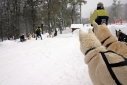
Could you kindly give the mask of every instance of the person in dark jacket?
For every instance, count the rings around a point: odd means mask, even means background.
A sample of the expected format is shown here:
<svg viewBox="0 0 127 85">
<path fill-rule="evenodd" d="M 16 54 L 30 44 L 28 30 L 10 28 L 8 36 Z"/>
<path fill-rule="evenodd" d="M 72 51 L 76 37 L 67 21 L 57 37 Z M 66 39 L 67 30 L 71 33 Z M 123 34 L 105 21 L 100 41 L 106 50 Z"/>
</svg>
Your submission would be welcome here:
<svg viewBox="0 0 127 85">
<path fill-rule="evenodd" d="M 36 34 L 36 39 L 37 41 L 37 37 L 38 39 L 40 36 L 42 41 L 41 31 L 42 31 L 41 27 L 37 27 L 35 30 Z"/>
<path fill-rule="evenodd" d="M 24 38 L 24 34 L 20 36 L 20 42 L 22 42 L 26 41 L 25 36 Z"/>
<path fill-rule="evenodd" d="M 97 8 L 90 17 L 90 23 L 92 27 L 93 25 L 92 26 L 93 20 L 99 25 L 103 24 L 104 22 L 107 26 L 108 23 L 109 15 L 107 11 L 105 10 L 102 2 L 100 2 L 97 4 Z"/>
<path fill-rule="evenodd" d="M 54 36 L 57 36 L 57 30 L 55 28 L 55 31 Z"/>
</svg>

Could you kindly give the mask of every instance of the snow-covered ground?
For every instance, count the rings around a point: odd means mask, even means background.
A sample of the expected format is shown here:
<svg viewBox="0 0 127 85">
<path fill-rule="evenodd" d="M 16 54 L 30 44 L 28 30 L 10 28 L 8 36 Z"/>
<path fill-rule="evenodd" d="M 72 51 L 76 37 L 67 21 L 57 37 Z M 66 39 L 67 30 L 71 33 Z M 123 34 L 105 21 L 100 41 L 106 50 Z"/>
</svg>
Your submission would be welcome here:
<svg viewBox="0 0 127 85">
<path fill-rule="evenodd" d="M 58 36 L 54 38 L 46 38 L 46 35 L 43 35 L 43 40 L 39 39 L 38 40 L 32 39 L 22 43 L 17 41 L 8 41 L 0 42 L 0 85 L 93 85 L 90 79 L 87 66 L 84 62 L 84 56 L 80 51 L 78 35 L 78 30 L 75 30 L 73 34 L 71 33 L 71 29 L 67 28 L 69 29 L 64 30 L 62 34 L 58 34 Z M 115 35 L 115 29 L 120 29 L 124 32 L 127 33 L 127 25 L 109 25 L 109 28 L 114 35 Z M 83 31 L 87 32 L 90 27 L 84 26 Z"/>
</svg>

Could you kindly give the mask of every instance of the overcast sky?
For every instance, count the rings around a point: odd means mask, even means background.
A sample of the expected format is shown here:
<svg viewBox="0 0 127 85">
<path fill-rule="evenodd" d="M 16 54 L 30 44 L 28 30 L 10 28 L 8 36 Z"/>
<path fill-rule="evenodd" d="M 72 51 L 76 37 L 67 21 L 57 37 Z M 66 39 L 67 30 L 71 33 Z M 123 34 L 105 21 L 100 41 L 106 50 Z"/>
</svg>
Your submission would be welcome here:
<svg viewBox="0 0 127 85">
<path fill-rule="evenodd" d="M 82 5 L 82 17 L 85 18 L 89 18 L 90 17 L 90 13 L 93 12 L 94 9 L 96 9 L 97 5 L 98 2 L 102 2 L 104 5 L 104 7 L 107 7 L 112 5 L 113 1 L 114 0 L 86 0 L 87 2 L 87 4 L 86 5 Z M 127 3 L 127 0 L 121 0 L 121 3 Z M 117 0 L 117 1 L 118 1 L 119 0 Z"/>
</svg>

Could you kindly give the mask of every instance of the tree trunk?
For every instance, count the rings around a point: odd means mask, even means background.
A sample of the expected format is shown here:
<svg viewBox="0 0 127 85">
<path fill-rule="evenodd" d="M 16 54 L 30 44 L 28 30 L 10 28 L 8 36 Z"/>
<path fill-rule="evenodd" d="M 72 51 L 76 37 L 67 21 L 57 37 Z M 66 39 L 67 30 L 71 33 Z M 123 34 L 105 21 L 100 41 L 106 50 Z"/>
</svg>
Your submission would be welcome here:
<svg viewBox="0 0 127 85">
<path fill-rule="evenodd" d="M 33 27 L 32 25 L 33 29 L 33 33 L 34 31 L 34 23 L 35 25 L 34 21 L 35 23 L 34 14 L 34 1 L 32 0 L 32 21 Z"/>
<path fill-rule="evenodd" d="M 51 0 L 49 0 L 48 5 L 48 33 L 51 34 L 50 21 L 50 6 Z"/>
<path fill-rule="evenodd" d="M 79 4 L 80 6 L 80 25 L 82 23 L 81 20 L 81 3 Z"/>
<path fill-rule="evenodd" d="M 1 27 L 2 25 L 0 32 L 1 30 L 1 39 L 3 42 L 3 23 L 2 22 L 4 21 L 1 21 L 0 25 L 1 23 Z"/>
<path fill-rule="evenodd" d="M 74 18 L 74 13 L 75 7 L 74 9 L 74 5 L 73 3 L 72 14 L 71 18 L 72 20 L 72 25 L 74 21 L 73 16 Z"/>
</svg>

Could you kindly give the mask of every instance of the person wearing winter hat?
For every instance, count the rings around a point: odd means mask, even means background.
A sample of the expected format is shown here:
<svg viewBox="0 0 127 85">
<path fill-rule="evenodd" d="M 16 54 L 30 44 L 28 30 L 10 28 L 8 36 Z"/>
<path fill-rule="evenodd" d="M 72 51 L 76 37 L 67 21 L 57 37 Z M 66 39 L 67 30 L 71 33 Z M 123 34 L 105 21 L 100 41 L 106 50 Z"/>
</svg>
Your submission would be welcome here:
<svg viewBox="0 0 127 85">
<path fill-rule="evenodd" d="M 97 5 L 97 7 L 99 7 L 103 8 L 104 7 L 102 2 L 99 2 Z"/>
<path fill-rule="evenodd" d="M 92 24 L 93 20 L 99 25 L 103 24 L 104 22 L 107 26 L 108 22 L 109 16 L 108 12 L 104 9 L 104 6 L 102 2 L 100 2 L 97 4 L 97 8 L 90 17 L 90 23 L 92 27 L 93 25 Z"/>
</svg>

